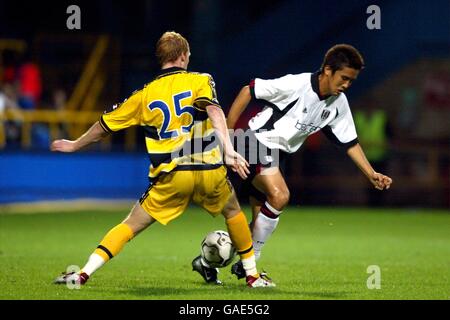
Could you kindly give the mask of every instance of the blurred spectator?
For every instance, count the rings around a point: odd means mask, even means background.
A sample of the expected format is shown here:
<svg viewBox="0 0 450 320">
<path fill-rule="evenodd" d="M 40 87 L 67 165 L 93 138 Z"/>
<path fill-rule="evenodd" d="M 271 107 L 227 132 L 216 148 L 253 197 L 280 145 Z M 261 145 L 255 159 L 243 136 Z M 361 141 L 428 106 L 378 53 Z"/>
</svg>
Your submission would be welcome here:
<svg viewBox="0 0 450 320">
<path fill-rule="evenodd" d="M 19 105 L 17 103 L 17 98 L 14 86 L 10 84 L 4 84 L 0 89 L 0 120 L 7 110 L 14 115 L 15 121 L 0 121 L 0 147 L 3 148 L 7 144 L 14 144 L 19 143 L 20 137 L 21 132 L 20 131 L 22 116 Z"/>
<path fill-rule="evenodd" d="M 392 132 L 388 121 L 388 117 L 385 111 L 379 107 L 378 102 L 376 98 L 370 98 L 364 109 L 356 110 L 354 118 L 355 123 L 358 134 L 358 138 L 365 152 L 367 158 L 377 172 L 385 172 L 389 174 L 388 170 L 389 148 L 389 141 L 392 137 Z M 383 204 L 384 200 L 384 193 L 377 190 L 370 186 L 367 190 L 367 198 L 369 206 L 379 206 Z"/>
<path fill-rule="evenodd" d="M 26 110 L 31 109 L 35 109 L 40 100 L 42 92 L 41 74 L 40 69 L 37 63 L 27 54 L 24 57 L 23 61 L 18 70 L 17 76 L 17 80 L 19 88 L 19 104 L 22 108 Z"/>
<path fill-rule="evenodd" d="M 30 52 L 26 52 L 21 58 L 21 62 L 15 73 L 15 85 L 17 89 L 17 102 L 22 110 L 36 110 L 40 102 L 42 91 L 42 84 L 40 68 L 33 57 Z M 40 123 L 33 123 L 31 130 L 31 142 L 33 148 L 48 148 L 50 141 L 47 125 Z"/>
</svg>

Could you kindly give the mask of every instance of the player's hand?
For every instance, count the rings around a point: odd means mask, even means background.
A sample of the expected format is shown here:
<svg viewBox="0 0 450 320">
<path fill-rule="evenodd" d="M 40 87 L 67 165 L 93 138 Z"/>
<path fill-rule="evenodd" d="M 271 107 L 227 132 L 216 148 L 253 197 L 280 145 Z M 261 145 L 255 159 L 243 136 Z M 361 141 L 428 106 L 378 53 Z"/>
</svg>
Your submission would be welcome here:
<svg viewBox="0 0 450 320">
<path fill-rule="evenodd" d="M 373 184 L 376 189 L 380 190 L 389 189 L 393 181 L 389 176 L 384 175 L 380 173 L 374 172 L 370 178 L 371 183 Z"/>
<path fill-rule="evenodd" d="M 53 141 L 50 147 L 51 152 L 52 151 L 63 152 L 73 152 L 77 150 L 76 147 L 75 141 L 74 141 L 62 139 L 61 140 L 57 140 Z"/>
<path fill-rule="evenodd" d="M 225 154 L 224 160 L 226 165 L 230 167 L 233 171 L 234 172 L 238 173 L 239 175 L 242 179 L 246 179 L 250 173 L 249 169 L 249 165 L 247 161 L 238 153 L 233 150 L 233 151 L 227 154 Z"/>
</svg>

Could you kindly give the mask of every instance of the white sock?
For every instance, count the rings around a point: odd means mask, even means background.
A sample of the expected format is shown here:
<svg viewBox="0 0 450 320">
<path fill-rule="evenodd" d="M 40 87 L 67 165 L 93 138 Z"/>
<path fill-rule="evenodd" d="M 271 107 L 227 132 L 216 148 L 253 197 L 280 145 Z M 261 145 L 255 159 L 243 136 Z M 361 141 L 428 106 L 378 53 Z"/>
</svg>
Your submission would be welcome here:
<svg viewBox="0 0 450 320">
<path fill-rule="evenodd" d="M 95 253 L 94 253 L 92 254 L 91 254 L 86 265 L 82 268 L 82 272 L 84 272 L 89 276 L 95 272 L 97 270 L 104 265 L 105 262 L 101 256 Z"/>
<path fill-rule="evenodd" d="M 282 212 L 277 210 L 272 207 L 266 202 L 259 213 L 254 223 L 252 233 L 253 245 L 256 261 L 260 258 L 262 248 L 277 226 L 279 221 L 279 216 Z M 277 218 L 269 218 L 266 214 L 262 213 L 268 209 L 273 216 L 277 216 Z"/>
<path fill-rule="evenodd" d="M 255 256 L 254 255 L 249 258 L 245 259 L 241 259 L 243 266 L 244 269 L 246 273 L 246 276 L 253 276 L 257 274 L 259 272 L 257 272 Z"/>
</svg>

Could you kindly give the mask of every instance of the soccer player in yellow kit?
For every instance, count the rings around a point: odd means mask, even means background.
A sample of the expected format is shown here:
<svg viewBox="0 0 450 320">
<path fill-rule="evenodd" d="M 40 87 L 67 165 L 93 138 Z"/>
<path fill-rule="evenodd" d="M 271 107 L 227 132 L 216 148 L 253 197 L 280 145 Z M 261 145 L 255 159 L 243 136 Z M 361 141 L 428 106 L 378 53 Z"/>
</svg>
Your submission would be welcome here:
<svg viewBox="0 0 450 320">
<path fill-rule="evenodd" d="M 233 149 L 228 133 L 225 117 L 216 97 L 214 79 L 208 74 L 187 71 L 190 55 L 189 45 L 186 39 L 176 32 L 165 32 L 158 41 L 156 47 L 156 55 L 162 68 L 158 76 L 141 90 L 136 91 L 122 103 L 113 106 L 111 110 L 105 112 L 98 121 L 89 130 L 76 140 L 56 140 L 51 145 L 51 151 L 74 152 L 116 131 L 138 125 L 144 128 L 146 145 L 150 159 L 149 171 L 150 185 L 139 201 L 123 221 L 109 231 L 89 258 L 85 266 L 77 273 L 65 273 L 54 281 L 59 284 L 74 283 L 84 284 L 94 272 L 119 253 L 127 242 L 156 221 L 165 225 L 182 214 L 191 200 L 214 216 L 223 213 L 229 234 L 239 254 L 247 274 L 247 286 L 252 287 L 270 287 L 275 285 L 269 278 L 257 272 L 251 236 L 247 220 L 239 205 L 234 191 L 228 180 L 223 162 L 245 179 L 248 173 L 248 162 Z M 215 273 L 204 278 L 209 282 L 220 283 Z"/>
</svg>

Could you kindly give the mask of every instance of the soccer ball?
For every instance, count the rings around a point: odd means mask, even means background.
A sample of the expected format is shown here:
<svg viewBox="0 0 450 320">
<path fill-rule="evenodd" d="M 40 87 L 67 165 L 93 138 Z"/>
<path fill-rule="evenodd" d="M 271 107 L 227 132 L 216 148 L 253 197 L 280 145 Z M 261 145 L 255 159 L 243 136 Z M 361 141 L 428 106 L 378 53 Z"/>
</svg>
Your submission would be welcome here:
<svg viewBox="0 0 450 320">
<path fill-rule="evenodd" d="M 201 243 L 201 255 L 204 260 L 210 267 L 217 268 L 225 267 L 231 263 L 236 255 L 236 250 L 233 245 L 228 233 L 222 230 L 219 230 L 208 233 Z"/>
</svg>

